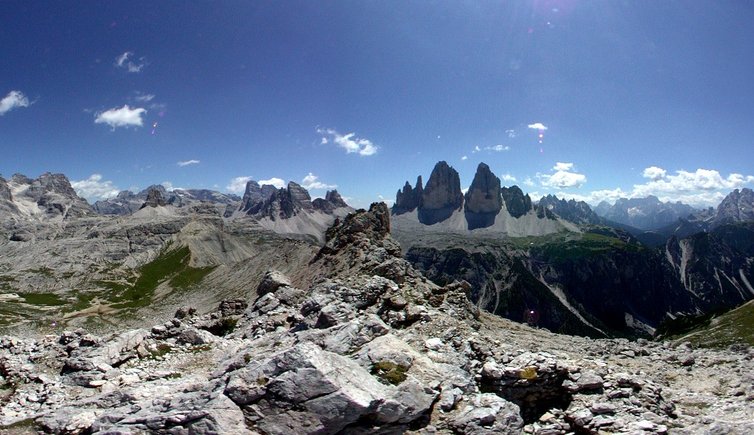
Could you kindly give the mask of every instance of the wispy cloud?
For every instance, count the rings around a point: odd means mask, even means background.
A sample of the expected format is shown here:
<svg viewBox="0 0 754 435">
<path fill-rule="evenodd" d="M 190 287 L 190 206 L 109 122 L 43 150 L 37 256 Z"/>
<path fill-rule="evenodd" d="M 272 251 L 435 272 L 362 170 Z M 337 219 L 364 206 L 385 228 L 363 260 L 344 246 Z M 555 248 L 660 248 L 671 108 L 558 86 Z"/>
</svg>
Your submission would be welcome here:
<svg viewBox="0 0 754 435">
<path fill-rule="evenodd" d="M 112 184 L 112 181 L 107 180 L 103 181 L 101 174 L 95 174 L 84 180 L 71 181 L 71 185 L 78 195 L 90 201 L 102 200 L 114 197 L 119 193 L 119 189 Z"/>
<path fill-rule="evenodd" d="M 332 189 L 337 188 L 337 185 L 332 185 L 324 183 L 319 181 L 319 177 L 310 172 L 309 171 L 308 175 L 303 178 L 302 183 L 302 187 L 309 190 L 315 189 Z"/>
<path fill-rule="evenodd" d="M 498 152 L 505 151 L 509 151 L 510 147 L 506 145 L 505 146 L 501 144 L 497 144 L 497 145 L 485 147 L 485 150 L 493 151 Z"/>
<path fill-rule="evenodd" d="M 330 128 L 327 129 L 317 128 L 316 132 L 322 135 L 322 144 L 326 144 L 331 140 L 340 147 L 346 150 L 346 153 L 357 153 L 362 156 L 370 156 L 376 154 L 379 148 L 371 141 L 369 139 L 357 137 L 353 132 L 345 134 L 341 134 L 335 130 Z"/>
<path fill-rule="evenodd" d="M 501 175 L 501 180 L 507 182 L 515 182 L 517 181 L 515 177 L 508 173 L 506 173 Z"/>
<path fill-rule="evenodd" d="M 548 127 L 544 125 L 544 124 L 540 122 L 536 122 L 536 123 L 530 124 L 527 126 L 529 129 L 542 130 L 540 131 L 547 130 L 548 130 Z"/>
<path fill-rule="evenodd" d="M 139 92 L 136 92 L 136 94 L 134 98 L 135 101 L 144 103 L 152 101 L 155 97 L 155 95 L 153 94 L 147 94 Z"/>
<path fill-rule="evenodd" d="M 252 180 L 252 176 L 239 176 L 234 178 L 230 180 L 229 184 L 225 187 L 227 191 L 232 193 L 239 194 L 244 193 L 247 183 Z"/>
<path fill-rule="evenodd" d="M 464 161 L 468 159 L 468 156 L 465 155 L 461 157 L 461 160 Z"/>
<path fill-rule="evenodd" d="M 508 138 L 510 138 L 512 139 L 517 137 L 517 132 L 513 129 L 509 129 L 504 132 L 507 134 Z"/>
<path fill-rule="evenodd" d="M 0 116 L 1 116 L 10 111 L 17 108 L 23 108 L 27 107 L 31 104 L 28 98 L 20 91 L 15 90 L 11 90 L 7 95 L 0 100 Z"/>
<path fill-rule="evenodd" d="M 138 73 L 142 71 L 147 64 L 146 58 L 142 57 L 136 58 L 133 52 L 127 51 L 116 57 L 114 65 L 118 68 L 124 69 L 131 73 Z"/>
<path fill-rule="evenodd" d="M 200 160 L 190 159 L 192 160 L 178 161 L 177 164 L 178 166 L 183 167 L 191 165 L 199 164 L 200 162 Z"/>
<path fill-rule="evenodd" d="M 148 112 L 143 108 L 130 108 L 127 104 L 120 108 L 113 108 L 95 115 L 95 124 L 105 123 L 114 129 L 118 127 L 127 127 L 132 126 L 137 127 L 141 127 L 143 123 L 142 115 Z"/>
</svg>

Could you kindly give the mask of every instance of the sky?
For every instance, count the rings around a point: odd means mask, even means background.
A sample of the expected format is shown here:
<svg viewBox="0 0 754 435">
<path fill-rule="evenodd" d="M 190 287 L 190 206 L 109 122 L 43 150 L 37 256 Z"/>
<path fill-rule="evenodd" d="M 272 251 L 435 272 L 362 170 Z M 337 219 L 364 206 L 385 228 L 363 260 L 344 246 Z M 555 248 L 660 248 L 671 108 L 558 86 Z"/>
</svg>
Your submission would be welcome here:
<svg viewBox="0 0 754 435">
<path fill-rule="evenodd" d="M 754 187 L 754 25 L 754 5 L 745 1 L 585 1 L 569 0 L 473 1 L 92 1 L 4 0 L 0 6 L 0 173 L 6 178 L 17 172 L 33 177 L 49 171 L 67 174 L 79 194 L 91 201 L 160 183 L 169 188 L 204 188 L 241 194 L 248 179 L 279 185 L 295 180 L 316 197 L 335 187 L 353 206 L 364 207 L 378 200 L 393 201 L 398 187 L 422 174 L 425 183 L 435 163 L 444 159 L 460 173 L 463 188 L 471 183 L 478 163 L 486 162 L 507 187 L 516 183 L 535 200 L 546 193 L 590 202 L 651 195 L 699 206 L 715 205 L 733 188 Z"/>
</svg>

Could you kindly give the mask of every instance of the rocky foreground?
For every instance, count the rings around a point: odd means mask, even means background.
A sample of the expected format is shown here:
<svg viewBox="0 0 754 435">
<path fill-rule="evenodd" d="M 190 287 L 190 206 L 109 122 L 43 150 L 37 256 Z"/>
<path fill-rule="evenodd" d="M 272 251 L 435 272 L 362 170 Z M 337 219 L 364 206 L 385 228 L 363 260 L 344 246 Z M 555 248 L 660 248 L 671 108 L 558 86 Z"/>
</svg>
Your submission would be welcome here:
<svg viewBox="0 0 754 435">
<path fill-rule="evenodd" d="M 283 274 L 269 271 L 255 293 L 255 300 L 226 300 L 212 314 L 196 315 L 190 307 L 179 310 L 173 320 L 147 330 L 139 329 L 99 338 L 80 329 L 33 339 L 0 337 L 0 423 L 8 433 L 206 433 L 251 434 L 362 433 L 553 434 L 576 433 L 754 433 L 754 349 L 704 350 L 644 341 L 598 340 L 554 334 L 481 313 L 467 298 L 468 284 L 456 283 L 439 288 L 402 260 L 400 247 L 389 235 L 389 211 L 382 203 L 338 222 L 328 231 L 326 244 L 309 265 L 315 283 L 308 289 L 295 288 Z"/>
</svg>

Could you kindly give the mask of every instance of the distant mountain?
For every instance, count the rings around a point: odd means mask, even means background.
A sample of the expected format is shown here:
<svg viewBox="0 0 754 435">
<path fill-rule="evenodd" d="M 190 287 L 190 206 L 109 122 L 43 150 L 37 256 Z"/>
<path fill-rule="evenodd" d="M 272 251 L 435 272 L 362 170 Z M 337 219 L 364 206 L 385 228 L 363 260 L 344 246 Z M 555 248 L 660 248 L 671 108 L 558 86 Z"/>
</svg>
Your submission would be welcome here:
<svg viewBox="0 0 754 435">
<path fill-rule="evenodd" d="M 724 224 L 748 221 L 754 220 L 754 191 L 747 188 L 740 190 L 736 189 L 725 197 L 718 207 L 716 214 L 712 220 L 712 227 L 716 227 Z"/>
<path fill-rule="evenodd" d="M 67 219 L 89 215 L 94 213 L 92 207 L 82 198 L 78 196 L 65 175 L 60 174 L 44 173 L 35 180 L 20 174 L 15 174 L 9 181 L 0 177 L 0 218 L 6 219 L 11 217 L 18 218 L 51 219 L 58 218 Z"/>
<path fill-rule="evenodd" d="M 611 206 L 604 202 L 599 204 L 595 209 L 595 213 L 604 218 L 618 223 L 628 225 L 643 230 L 652 230 L 660 228 L 677 221 L 678 219 L 687 217 L 697 211 L 690 206 L 679 202 L 674 203 L 661 201 L 656 197 L 651 195 L 645 198 L 618 199 L 615 204 Z"/>
<path fill-rule="evenodd" d="M 538 205 L 552 212 L 558 216 L 564 219 L 577 224 L 586 224 L 603 225 L 607 221 L 596 214 L 586 202 L 580 201 L 560 199 L 553 195 L 548 195 L 541 198 Z"/>
<path fill-rule="evenodd" d="M 398 239 L 406 238 L 410 239 L 425 233 L 458 233 L 463 234 L 473 231 L 477 234 L 493 237 L 502 236 L 511 236 L 516 237 L 549 234 L 565 230 L 577 231 L 576 226 L 562 220 L 544 206 L 535 206 L 530 197 L 517 186 L 504 187 L 486 163 L 480 163 L 468 191 L 464 194 L 461 189 L 459 173 L 444 161 L 440 161 L 434 167 L 427 183 L 423 186 L 421 175 L 417 179 L 416 188 L 407 181 L 402 189 L 398 190 L 393 208 L 395 234 Z"/>
<path fill-rule="evenodd" d="M 226 194 L 211 190 L 201 189 L 175 189 L 169 192 L 163 185 L 152 185 L 143 190 L 138 193 L 134 193 L 130 191 L 121 191 L 116 197 L 95 202 L 93 208 L 97 213 L 105 215 L 127 215 L 139 210 L 148 198 L 149 193 L 152 191 L 159 192 L 164 200 L 166 205 L 172 205 L 176 207 L 184 207 L 200 203 L 231 206 L 234 210 L 241 198 L 236 195 Z"/>
<path fill-rule="evenodd" d="M 660 228 L 655 229 L 639 236 L 640 239 L 663 241 L 671 236 L 681 238 L 703 232 L 708 232 L 724 225 L 754 221 L 754 191 L 746 188 L 740 190 L 736 189 L 726 196 L 717 208 L 709 208 L 678 219 Z"/>
</svg>

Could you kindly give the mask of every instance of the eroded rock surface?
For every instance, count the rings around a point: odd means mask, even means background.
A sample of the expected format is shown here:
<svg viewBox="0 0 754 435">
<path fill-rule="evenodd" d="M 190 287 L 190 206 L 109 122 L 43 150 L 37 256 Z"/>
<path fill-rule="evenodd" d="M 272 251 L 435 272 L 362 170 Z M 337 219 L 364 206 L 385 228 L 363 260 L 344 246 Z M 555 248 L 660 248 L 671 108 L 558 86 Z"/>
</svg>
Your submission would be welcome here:
<svg viewBox="0 0 754 435">
<path fill-rule="evenodd" d="M 752 350 L 712 351 L 625 340 L 600 340 L 556 335 L 481 313 L 468 299 L 469 285 L 459 281 L 442 287 L 431 283 L 400 257 L 400 248 L 389 235 L 389 211 L 383 203 L 346 217 L 328 232 L 326 244 L 308 266 L 315 277 L 308 288 L 297 288 L 287 276 L 272 270 L 264 276 L 253 300 L 225 300 L 215 312 L 199 315 L 188 307 L 178 310 L 176 318 L 147 330 L 137 329 L 100 337 L 79 329 L 32 339 L 0 337 L 1 424 L 9 431 L 24 428 L 51 433 L 288 434 L 381 433 L 446 434 L 685 433 L 751 433 L 754 396 Z"/>
</svg>

